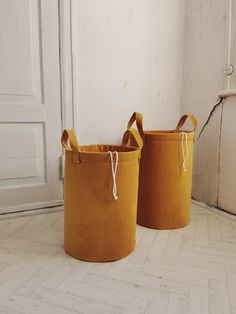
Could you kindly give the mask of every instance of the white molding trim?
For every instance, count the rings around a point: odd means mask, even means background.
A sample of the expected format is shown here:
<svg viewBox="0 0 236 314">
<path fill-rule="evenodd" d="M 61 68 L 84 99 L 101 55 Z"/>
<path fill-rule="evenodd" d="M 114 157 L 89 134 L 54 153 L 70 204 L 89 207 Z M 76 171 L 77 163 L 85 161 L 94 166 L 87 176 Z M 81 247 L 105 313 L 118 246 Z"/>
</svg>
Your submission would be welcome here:
<svg viewBox="0 0 236 314">
<path fill-rule="evenodd" d="M 24 217 L 39 215 L 47 214 L 52 213 L 60 212 L 64 211 L 64 206 L 58 206 L 54 207 L 49 207 L 43 208 L 24 211 L 9 213 L 1 214 L 0 217 L 0 221 L 17 218 Z"/>
<path fill-rule="evenodd" d="M 0 208 L 0 213 L 2 210 L 3 214 L 0 215 L 0 216 L 6 214 L 6 213 L 10 213 L 22 211 L 27 211 L 35 209 L 40 209 L 49 207 L 53 207 L 60 206 L 64 204 L 64 201 L 62 200 L 55 200 L 53 201 L 48 201 L 32 203 L 23 204 L 15 206 Z"/>
<path fill-rule="evenodd" d="M 215 207 L 210 205 L 208 205 L 205 203 L 192 199 L 191 201 L 192 203 L 202 207 L 208 210 L 213 211 L 213 212 L 225 217 L 228 218 L 232 219 L 236 221 L 236 215 L 233 214 L 228 212 Z"/>
<path fill-rule="evenodd" d="M 223 96 L 234 96 L 235 94 L 236 74 L 236 63 L 235 65 L 236 59 L 236 50 L 235 45 L 236 41 L 235 39 L 236 33 L 235 29 L 236 25 L 236 4 L 234 0 L 228 0 L 228 21 L 227 42 L 228 40 L 227 47 L 227 63 L 228 65 L 232 65 L 234 69 L 231 75 L 226 76 L 226 85 L 225 90 L 220 92 L 221 94 L 223 93 L 222 97 Z"/>
<path fill-rule="evenodd" d="M 61 92 L 62 114 L 62 119 L 63 129 L 68 128 L 75 128 L 75 108 L 74 104 L 73 77 L 73 63 L 72 40 L 72 0 L 59 0 L 59 15 L 60 49 L 60 55 L 61 77 Z"/>
<path fill-rule="evenodd" d="M 225 97 L 236 96 L 236 89 L 227 89 L 229 90 L 225 89 L 227 90 L 223 90 L 218 93 L 219 96 Z"/>
</svg>

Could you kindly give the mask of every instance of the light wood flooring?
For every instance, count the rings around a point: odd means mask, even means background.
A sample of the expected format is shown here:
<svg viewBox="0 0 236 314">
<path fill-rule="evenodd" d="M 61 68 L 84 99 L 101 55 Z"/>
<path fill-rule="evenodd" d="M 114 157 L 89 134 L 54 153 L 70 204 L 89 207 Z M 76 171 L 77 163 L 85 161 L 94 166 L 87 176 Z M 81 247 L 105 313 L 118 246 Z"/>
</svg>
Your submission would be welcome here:
<svg viewBox="0 0 236 314">
<path fill-rule="evenodd" d="M 122 260 L 110 263 L 88 263 L 79 261 L 65 254 L 63 250 L 63 213 L 62 209 L 53 212 L 37 211 L 30 213 L 0 216 L 0 314 L 35 313 L 56 313 L 119 314 L 133 314 L 137 313 L 154 314 L 236 314 L 236 218 L 192 203 L 192 222 L 187 227 L 169 231 L 161 231 L 148 229 L 141 227 L 137 227 L 137 247 L 133 254 Z"/>
</svg>

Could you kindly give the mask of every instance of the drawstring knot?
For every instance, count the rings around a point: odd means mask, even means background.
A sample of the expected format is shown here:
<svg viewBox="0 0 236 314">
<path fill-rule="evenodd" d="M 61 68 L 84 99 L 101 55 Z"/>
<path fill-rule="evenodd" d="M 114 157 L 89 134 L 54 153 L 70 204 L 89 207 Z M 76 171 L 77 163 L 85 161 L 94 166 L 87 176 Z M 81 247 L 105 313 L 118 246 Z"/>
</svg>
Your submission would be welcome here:
<svg viewBox="0 0 236 314">
<path fill-rule="evenodd" d="M 116 151 L 114 152 L 115 156 L 115 164 L 114 166 L 113 156 L 111 151 L 108 151 L 109 155 L 110 155 L 111 163 L 112 174 L 113 182 L 113 196 L 116 201 L 118 198 L 117 193 L 116 176 L 117 169 L 118 165 L 118 152 Z"/>
<path fill-rule="evenodd" d="M 186 165 L 188 158 L 189 153 L 188 148 L 188 142 L 187 133 L 183 132 L 181 132 L 181 141 L 182 153 L 182 157 L 183 161 L 182 164 L 182 168 L 184 172 L 187 172 L 187 168 Z M 185 150 L 184 147 L 184 143 L 185 145 Z"/>
</svg>

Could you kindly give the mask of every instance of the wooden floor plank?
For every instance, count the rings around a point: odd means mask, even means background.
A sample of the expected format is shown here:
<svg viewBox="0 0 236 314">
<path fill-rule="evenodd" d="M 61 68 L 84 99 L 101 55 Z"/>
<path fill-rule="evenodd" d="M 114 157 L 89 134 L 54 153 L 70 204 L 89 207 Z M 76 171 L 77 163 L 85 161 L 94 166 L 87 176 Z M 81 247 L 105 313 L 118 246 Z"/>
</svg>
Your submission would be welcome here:
<svg viewBox="0 0 236 314">
<path fill-rule="evenodd" d="M 15 215 L 4 216 L 0 223 L 0 314 L 39 313 L 57 313 L 67 314 L 74 313 L 97 314 L 229 314 L 236 314 L 236 220 L 230 215 L 207 209 L 195 203 L 192 206 L 192 218 L 189 225 L 179 229 L 165 231 L 145 228 L 137 225 L 137 238 L 136 247 L 133 253 L 121 260 L 107 263 L 89 263 L 78 260 L 66 254 L 63 249 L 63 210 L 52 213 L 46 212 L 21 216 Z"/>
<path fill-rule="evenodd" d="M 91 280 L 89 284 L 84 283 L 84 279 L 82 284 L 74 281 L 65 280 L 59 287 L 59 290 L 70 294 L 89 299 L 108 304 L 114 306 L 123 308 L 129 310 L 135 311 L 139 313 L 143 313 L 147 303 L 144 299 L 132 296 L 131 294 L 127 294 L 127 290 L 121 288 L 118 293 L 114 284 L 108 281 L 108 284 L 105 283 L 105 280 L 97 282 L 96 286 Z"/>
</svg>

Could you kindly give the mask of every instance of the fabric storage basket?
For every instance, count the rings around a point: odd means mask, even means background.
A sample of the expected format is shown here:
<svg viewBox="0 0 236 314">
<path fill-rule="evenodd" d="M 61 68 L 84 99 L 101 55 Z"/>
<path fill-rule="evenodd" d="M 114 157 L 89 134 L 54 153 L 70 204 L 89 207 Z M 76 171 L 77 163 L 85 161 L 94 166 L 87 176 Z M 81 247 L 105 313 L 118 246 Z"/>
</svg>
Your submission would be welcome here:
<svg viewBox="0 0 236 314">
<path fill-rule="evenodd" d="M 64 247 L 66 252 L 71 255 L 82 260 L 98 262 L 116 260 L 124 257 L 131 253 L 135 245 L 136 222 L 137 210 L 138 182 L 140 150 L 143 147 L 129 147 L 122 145 L 99 145 L 79 146 L 75 134 L 73 130 L 64 130 L 61 141 L 65 149 L 64 205 Z M 143 140 L 139 140 L 140 146 Z"/>
<path fill-rule="evenodd" d="M 192 169 L 193 143 L 197 121 L 193 115 L 183 115 L 178 124 L 175 130 L 163 131 L 143 131 L 142 116 L 139 112 L 135 112 L 130 119 L 128 126 L 128 130 L 136 120 L 138 131 L 136 134 L 133 132 L 123 137 L 122 144 L 132 144 L 137 142 L 135 136 L 139 133 L 143 140 L 144 144 L 141 154 L 139 182 L 138 212 L 137 217 L 138 224 L 147 227 L 161 229 L 169 229 L 181 227 L 187 225 L 190 220 L 190 205 L 192 181 Z M 194 127 L 192 131 L 185 131 L 181 129 L 188 118 L 192 121 Z"/>
</svg>

